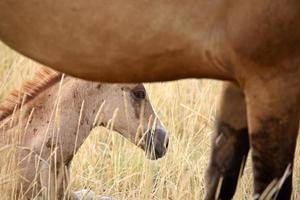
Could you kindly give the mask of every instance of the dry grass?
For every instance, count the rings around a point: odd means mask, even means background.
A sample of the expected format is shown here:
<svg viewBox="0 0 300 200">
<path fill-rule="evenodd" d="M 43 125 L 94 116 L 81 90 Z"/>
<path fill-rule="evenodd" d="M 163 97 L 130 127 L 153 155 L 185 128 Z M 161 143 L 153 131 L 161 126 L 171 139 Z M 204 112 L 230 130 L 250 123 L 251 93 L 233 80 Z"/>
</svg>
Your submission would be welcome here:
<svg viewBox="0 0 300 200">
<path fill-rule="evenodd" d="M 71 176 L 72 182 L 71 189 L 76 190 L 84 188 L 89 188 L 100 194 L 122 199 L 138 200 L 143 199 L 161 199 L 180 200 L 203 199 L 204 191 L 204 176 L 210 153 L 210 137 L 213 127 L 216 100 L 220 89 L 220 83 L 215 81 L 185 80 L 167 83 L 148 84 L 147 89 L 155 109 L 169 131 L 171 141 L 167 155 L 159 161 L 150 161 L 145 158 L 142 151 L 116 133 L 109 132 L 103 128 L 96 128 L 82 147 L 73 162 Z M 0 73 L 1 79 L 0 98 L 4 97 L 8 90 L 19 85 L 25 79 L 32 75 L 37 67 L 35 63 L 0 45 Z M 235 199 L 249 199 L 252 192 L 252 177 L 251 164 L 248 160 L 243 178 L 240 180 Z M 1 158 L 0 177 L 0 193 L 4 194 L 11 185 L 5 183 L 12 178 L 14 172 L 7 159 L 10 155 L 6 154 L 6 159 Z M 296 156 L 294 180 L 296 198 L 300 196 L 300 175 L 299 156 Z"/>
</svg>

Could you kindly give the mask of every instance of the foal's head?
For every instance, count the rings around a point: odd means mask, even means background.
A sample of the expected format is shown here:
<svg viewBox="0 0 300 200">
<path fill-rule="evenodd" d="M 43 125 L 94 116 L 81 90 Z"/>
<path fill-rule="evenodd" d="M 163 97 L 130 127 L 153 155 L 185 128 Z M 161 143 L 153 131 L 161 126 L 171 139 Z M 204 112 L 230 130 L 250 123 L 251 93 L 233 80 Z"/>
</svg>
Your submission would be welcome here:
<svg viewBox="0 0 300 200">
<path fill-rule="evenodd" d="M 111 126 L 113 130 L 118 132 L 145 151 L 148 158 L 153 159 L 158 159 L 165 155 L 169 141 L 166 130 L 162 123 L 158 118 L 154 110 L 153 109 L 143 84 L 103 84 L 102 92 L 104 93 L 105 101 L 99 117 L 100 124 L 107 126 Z"/>
</svg>

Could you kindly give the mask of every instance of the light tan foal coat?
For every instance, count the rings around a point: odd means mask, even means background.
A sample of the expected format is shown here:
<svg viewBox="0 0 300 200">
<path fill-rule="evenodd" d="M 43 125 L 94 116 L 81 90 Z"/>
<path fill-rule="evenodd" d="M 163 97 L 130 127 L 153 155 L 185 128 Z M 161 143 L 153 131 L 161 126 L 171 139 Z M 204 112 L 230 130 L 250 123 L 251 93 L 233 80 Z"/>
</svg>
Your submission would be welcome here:
<svg viewBox="0 0 300 200">
<path fill-rule="evenodd" d="M 16 139 L 17 133 L 20 137 L 19 150 L 19 160 L 23 160 L 18 166 L 21 170 L 20 184 L 22 184 L 22 189 L 26 197 L 33 198 L 41 189 L 48 199 L 59 199 L 66 195 L 65 189 L 68 185 L 69 169 L 70 163 L 74 155 L 94 127 L 98 125 L 107 125 L 131 141 L 145 150 L 151 159 L 156 159 L 162 157 L 166 152 L 166 146 L 168 142 L 165 128 L 157 117 L 152 107 L 143 85 L 141 84 L 104 84 L 86 81 L 74 78 L 68 76 L 61 80 L 62 74 L 58 73 L 46 68 L 42 68 L 37 74 L 34 80 L 24 84 L 21 94 L 28 93 L 27 99 L 23 100 L 23 105 L 20 111 L 18 103 L 22 101 L 16 101 L 17 93 L 14 91 L 1 108 L 0 119 L 2 120 L 1 131 L 2 142 L 10 138 Z M 18 105 L 13 114 L 12 111 L 16 104 Z M 10 125 L 13 117 L 15 121 Z"/>
</svg>

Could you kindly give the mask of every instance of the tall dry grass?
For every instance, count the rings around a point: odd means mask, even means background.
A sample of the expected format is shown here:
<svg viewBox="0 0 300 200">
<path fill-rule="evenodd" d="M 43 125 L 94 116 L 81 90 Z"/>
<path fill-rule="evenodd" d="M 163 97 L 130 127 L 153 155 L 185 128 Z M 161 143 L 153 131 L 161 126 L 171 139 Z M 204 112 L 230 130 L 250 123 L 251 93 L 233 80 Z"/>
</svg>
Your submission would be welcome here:
<svg viewBox="0 0 300 200">
<path fill-rule="evenodd" d="M 147 88 L 151 101 L 159 116 L 169 131 L 170 137 L 170 143 L 168 153 L 164 158 L 157 161 L 146 160 L 142 151 L 116 133 L 100 128 L 93 130 L 89 137 L 75 157 L 72 164 L 71 183 L 72 190 L 79 190 L 83 188 L 92 189 L 98 194 L 115 197 L 117 199 L 140 200 L 159 200 L 163 199 L 170 200 L 180 200 L 203 199 L 204 193 L 204 175 L 209 160 L 210 150 L 210 136 L 212 132 L 217 99 L 220 89 L 220 82 L 204 80 L 185 80 L 166 83 L 147 84 Z M 4 98 L 8 91 L 20 85 L 23 80 L 31 76 L 36 69 L 38 65 L 14 52 L 1 44 L 0 49 L 0 75 L 1 79 L 0 100 Z M 10 154 L 6 154 L 0 149 L 2 154 L 0 162 L 0 194 L 4 195 L 13 184 L 9 184 L 15 172 L 11 169 L 11 162 L 8 162 Z M 251 164 L 248 160 L 243 177 L 239 182 L 238 189 L 235 196 L 237 200 L 250 199 L 252 191 L 252 175 Z M 300 181 L 299 150 L 297 150 L 294 172 L 294 194 L 296 199 L 300 198 Z M 12 193 L 6 197 L 13 197 Z"/>
</svg>

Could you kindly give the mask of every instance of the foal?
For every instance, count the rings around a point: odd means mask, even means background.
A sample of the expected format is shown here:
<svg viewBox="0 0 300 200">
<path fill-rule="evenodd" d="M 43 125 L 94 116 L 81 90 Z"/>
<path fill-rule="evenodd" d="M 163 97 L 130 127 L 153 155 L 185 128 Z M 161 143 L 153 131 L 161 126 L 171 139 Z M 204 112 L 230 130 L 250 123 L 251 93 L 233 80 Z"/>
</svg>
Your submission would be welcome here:
<svg viewBox="0 0 300 200">
<path fill-rule="evenodd" d="M 20 141 L 17 148 L 18 162 L 18 167 L 21 171 L 19 193 L 23 193 L 23 197 L 32 198 L 39 196 L 49 199 L 60 199 L 69 196 L 79 199 L 74 193 L 68 195 L 66 189 L 68 185 L 69 167 L 74 155 L 92 130 L 97 125 L 106 126 L 119 133 L 144 150 L 150 159 L 155 159 L 165 156 L 168 140 L 164 126 L 158 119 L 152 107 L 143 85 L 139 84 L 104 84 L 86 81 L 70 77 L 65 77 L 60 73 L 51 70 L 47 68 L 42 68 L 33 79 L 24 84 L 21 91 L 13 92 L 1 108 L 0 118 L 2 122 L 1 141 L 10 136 L 14 137 L 18 132 Z M 22 101 L 18 99 L 19 94 L 28 94 Z M 14 141 L 8 141 L 11 145 Z"/>
</svg>

